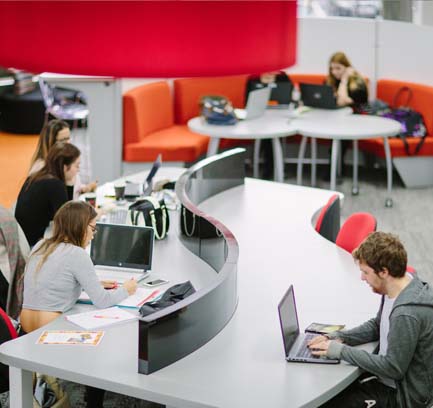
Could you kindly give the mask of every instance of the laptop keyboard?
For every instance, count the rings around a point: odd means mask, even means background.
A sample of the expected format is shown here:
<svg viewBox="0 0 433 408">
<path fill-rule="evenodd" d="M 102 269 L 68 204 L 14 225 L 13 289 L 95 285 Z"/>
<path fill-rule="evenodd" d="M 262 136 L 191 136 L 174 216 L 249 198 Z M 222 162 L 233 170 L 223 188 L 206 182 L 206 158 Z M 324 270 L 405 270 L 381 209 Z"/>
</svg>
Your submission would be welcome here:
<svg viewBox="0 0 433 408">
<path fill-rule="evenodd" d="M 320 358 L 317 356 L 313 355 L 308 347 L 308 342 L 312 339 L 318 335 L 315 334 L 306 334 L 302 344 L 296 354 L 296 357 L 309 358 Z"/>
<path fill-rule="evenodd" d="M 115 209 L 107 214 L 106 218 L 106 222 L 112 224 L 125 224 L 127 219 L 128 211 L 127 209 L 123 209 L 117 208 L 119 209 Z"/>
</svg>

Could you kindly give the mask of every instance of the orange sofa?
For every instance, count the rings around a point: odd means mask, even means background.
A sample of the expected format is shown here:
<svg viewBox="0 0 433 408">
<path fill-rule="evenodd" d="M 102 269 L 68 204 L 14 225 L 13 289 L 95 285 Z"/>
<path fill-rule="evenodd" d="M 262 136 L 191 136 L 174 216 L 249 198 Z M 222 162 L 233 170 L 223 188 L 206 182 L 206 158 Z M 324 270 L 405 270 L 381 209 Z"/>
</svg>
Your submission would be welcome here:
<svg viewBox="0 0 433 408">
<path fill-rule="evenodd" d="M 202 96 L 214 94 L 227 96 L 232 102 L 235 107 L 243 107 L 247 75 L 221 77 L 177 79 L 173 83 L 173 96 L 167 81 L 156 82 L 143 85 L 126 92 L 123 97 L 123 160 L 127 162 L 140 162 L 153 161 L 160 152 L 164 161 L 170 161 L 193 162 L 206 153 L 209 137 L 191 132 L 187 126 L 188 120 L 199 115 L 199 101 Z M 243 140 L 223 140 L 220 144 L 220 148 L 225 148 L 251 142 Z"/>
<path fill-rule="evenodd" d="M 407 86 L 412 90 L 413 94 L 412 100 L 409 104 L 411 108 L 421 113 L 423 117 L 427 130 L 427 136 L 423 145 L 416 157 L 421 156 L 433 156 L 433 87 L 425 85 L 395 80 L 382 79 L 377 82 L 377 98 L 382 100 L 392 105 L 395 96 L 402 87 Z M 380 157 L 384 158 L 383 138 L 379 138 L 362 141 L 360 141 L 359 147 L 363 150 L 374 154 Z M 403 141 L 399 138 L 390 138 L 389 141 L 391 152 L 393 158 L 400 157 L 407 157 Z M 414 150 L 420 139 L 408 137 L 407 140 L 411 152 Z"/>
</svg>

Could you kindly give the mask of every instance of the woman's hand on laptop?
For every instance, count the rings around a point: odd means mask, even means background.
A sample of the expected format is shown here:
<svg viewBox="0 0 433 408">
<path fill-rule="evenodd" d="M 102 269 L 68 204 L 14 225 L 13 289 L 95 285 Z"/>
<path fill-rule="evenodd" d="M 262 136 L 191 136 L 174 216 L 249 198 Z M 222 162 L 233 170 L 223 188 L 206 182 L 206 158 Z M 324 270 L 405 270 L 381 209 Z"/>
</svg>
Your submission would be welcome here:
<svg viewBox="0 0 433 408">
<path fill-rule="evenodd" d="M 129 295 L 133 295 L 136 292 L 137 288 L 137 282 L 136 280 L 132 278 L 132 279 L 125 281 L 122 287 L 124 287 L 127 291 Z"/>
</svg>

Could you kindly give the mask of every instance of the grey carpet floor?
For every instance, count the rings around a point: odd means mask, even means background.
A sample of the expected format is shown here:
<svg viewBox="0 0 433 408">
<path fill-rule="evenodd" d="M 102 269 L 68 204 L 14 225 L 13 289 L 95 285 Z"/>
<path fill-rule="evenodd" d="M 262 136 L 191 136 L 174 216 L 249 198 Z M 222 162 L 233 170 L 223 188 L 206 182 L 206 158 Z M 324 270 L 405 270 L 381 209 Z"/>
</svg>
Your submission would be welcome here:
<svg viewBox="0 0 433 408">
<path fill-rule="evenodd" d="M 404 244 L 408 252 L 409 264 L 415 268 L 422 279 L 433 284 L 433 258 L 428 254 L 433 254 L 433 241 L 432 237 L 433 225 L 433 188 L 417 189 L 405 189 L 395 172 L 394 177 L 394 183 L 392 196 L 394 203 L 393 208 L 385 208 L 384 204 L 387 196 L 386 189 L 386 172 L 381 169 L 366 169 L 360 168 L 360 193 L 356 196 L 351 195 L 352 181 L 351 176 L 343 177 L 337 189 L 345 195 L 344 204 L 342 210 L 342 223 L 351 214 L 355 212 L 370 212 L 375 216 L 378 222 L 378 230 L 394 233 L 398 235 Z M 104 408 L 158 408 L 160 405 L 138 400 L 118 394 L 107 392 L 104 402 Z M 65 388 L 69 395 L 72 408 L 81 408 L 85 406 L 83 398 L 84 392 L 84 387 L 76 383 L 65 382 Z M 286 171 L 287 178 L 286 182 L 295 184 L 295 171 L 293 166 L 287 166 Z M 318 176 L 318 187 L 328 188 L 329 182 L 321 180 L 326 173 L 327 169 L 323 168 Z M 3 408 L 8 407 L 8 393 L 3 393 L 0 398 Z M 305 181 L 309 180 L 309 175 L 306 171 L 303 177 Z M 347 173 L 351 174 L 350 168 Z"/>
</svg>

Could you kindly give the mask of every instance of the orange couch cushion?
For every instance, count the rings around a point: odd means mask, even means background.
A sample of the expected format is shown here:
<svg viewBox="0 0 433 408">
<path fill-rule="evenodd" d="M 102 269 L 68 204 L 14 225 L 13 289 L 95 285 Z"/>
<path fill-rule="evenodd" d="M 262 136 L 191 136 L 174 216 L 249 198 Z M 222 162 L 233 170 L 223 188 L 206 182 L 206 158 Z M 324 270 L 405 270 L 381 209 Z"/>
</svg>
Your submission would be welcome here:
<svg viewBox="0 0 433 408">
<path fill-rule="evenodd" d="M 409 104 L 411 108 L 421 113 L 423 117 L 427 130 L 427 136 L 423 146 L 417 155 L 420 156 L 433 156 L 433 87 L 426 85 L 394 80 L 383 79 L 378 81 L 377 86 L 377 97 L 391 105 L 393 103 L 394 97 L 400 88 L 407 85 L 413 92 L 413 97 Z M 380 157 L 384 157 L 383 139 L 378 138 L 362 141 L 361 140 L 359 145 L 360 149 L 370 152 Z M 407 156 L 406 152 L 404 148 L 404 143 L 398 138 L 390 138 L 389 140 L 392 156 L 395 157 Z M 409 138 L 407 140 L 411 152 L 413 152 L 416 146 L 419 142 L 418 138 Z M 406 103 L 402 99 L 399 103 Z"/>
<path fill-rule="evenodd" d="M 209 137 L 202 135 L 190 132 L 185 125 L 175 125 L 164 129 L 153 132 L 138 142 L 124 145 L 124 161 L 133 162 L 152 161 L 156 159 L 157 155 L 161 153 L 163 161 L 177 161 L 190 162 L 194 161 L 205 152 L 206 154 Z"/>
<path fill-rule="evenodd" d="M 186 124 L 188 120 L 200 114 L 199 103 L 201 97 L 207 95 L 220 95 L 225 96 L 230 99 L 234 107 L 240 108 L 244 106 L 246 84 L 248 76 L 246 75 L 204 78 L 196 78 L 180 79 L 174 80 L 174 100 L 175 122 L 178 124 Z"/>
<path fill-rule="evenodd" d="M 169 86 L 166 81 L 161 81 L 143 85 L 126 92 L 123 96 L 123 141 L 124 145 L 140 142 L 145 136 L 153 132 L 172 126 L 174 123 L 172 98 Z"/>
<path fill-rule="evenodd" d="M 320 74 L 304 74 L 292 73 L 288 73 L 289 77 L 295 85 L 299 85 L 301 83 L 320 84 L 318 85 L 324 84 L 324 83 L 326 79 L 326 75 Z"/>
</svg>

